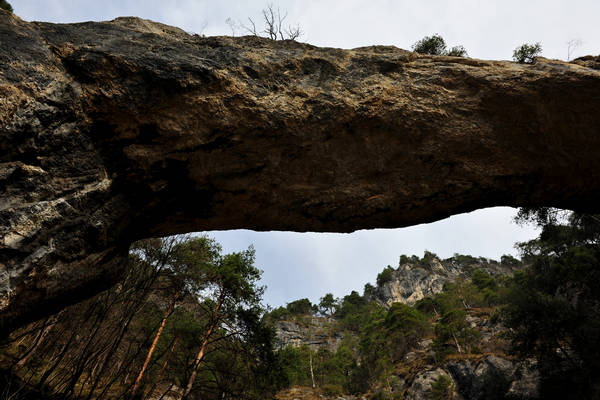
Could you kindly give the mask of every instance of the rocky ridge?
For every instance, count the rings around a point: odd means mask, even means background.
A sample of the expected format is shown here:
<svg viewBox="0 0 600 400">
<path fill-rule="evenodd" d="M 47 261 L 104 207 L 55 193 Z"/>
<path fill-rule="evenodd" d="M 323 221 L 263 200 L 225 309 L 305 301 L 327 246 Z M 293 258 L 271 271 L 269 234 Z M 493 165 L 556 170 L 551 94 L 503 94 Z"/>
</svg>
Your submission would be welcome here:
<svg viewBox="0 0 600 400">
<path fill-rule="evenodd" d="M 390 46 L 375 46 L 346 50 L 314 47 L 307 44 L 250 37 L 200 37 L 166 25 L 136 18 L 119 18 L 113 21 L 58 24 L 25 21 L 0 9 L 0 264 L 0 334 L 103 290 L 119 278 L 130 242 L 146 237 L 218 229 L 236 229 L 352 232 L 357 229 L 408 226 L 487 206 L 550 206 L 597 212 L 600 193 L 600 137 L 597 133 L 600 122 L 600 74 L 595 57 L 569 63 L 541 58 L 531 65 L 453 57 L 420 55 Z"/>
<path fill-rule="evenodd" d="M 500 263 L 492 260 L 480 259 L 476 262 L 462 263 L 453 258 L 441 260 L 436 257 L 426 262 L 414 262 L 401 264 L 397 269 L 391 271 L 389 280 L 376 287 L 372 292 L 368 293 L 369 298 L 389 307 L 394 301 L 409 305 L 413 305 L 424 297 L 431 296 L 442 292 L 445 283 L 460 280 L 470 280 L 473 270 L 478 269 L 492 276 L 508 276 L 523 267 L 520 265 Z"/>
<path fill-rule="evenodd" d="M 485 400 L 500 395 L 507 399 L 538 399 L 540 377 L 535 360 L 518 361 L 508 354 L 508 343 L 504 337 L 505 327 L 491 319 L 492 309 L 467 308 L 466 323 L 477 332 L 479 349 L 476 354 L 464 353 L 454 354 L 443 362 L 437 361 L 432 338 L 425 338 L 414 348 L 406 354 L 401 362 L 395 366 L 393 393 L 407 400 L 430 399 L 432 386 L 441 377 L 447 377 L 449 384 L 449 391 L 455 400 Z M 521 263 L 510 257 L 504 262 L 466 256 L 456 255 L 450 259 L 442 260 L 434 256 L 420 259 L 413 256 L 411 262 L 401 263 L 390 275 L 390 279 L 380 283 L 364 296 L 386 307 L 397 301 L 411 306 L 425 296 L 432 296 L 441 292 L 446 282 L 470 281 L 475 270 L 479 270 L 497 278 L 507 277 L 524 267 Z M 306 315 L 275 321 L 278 349 L 288 346 L 298 347 L 306 344 L 314 351 L 324 348 L 335 352 L 345 335 L 356 335 L 352 332 L 341 331 L 334 318 Z M 353 399 L 357 397 L 346 395 L 328 396 L 309 388 L 293 388 L 278 394 L 280 399 L 292 398 Z M 360 398 L 371 398 L 367 395 Z"/>
</svg>

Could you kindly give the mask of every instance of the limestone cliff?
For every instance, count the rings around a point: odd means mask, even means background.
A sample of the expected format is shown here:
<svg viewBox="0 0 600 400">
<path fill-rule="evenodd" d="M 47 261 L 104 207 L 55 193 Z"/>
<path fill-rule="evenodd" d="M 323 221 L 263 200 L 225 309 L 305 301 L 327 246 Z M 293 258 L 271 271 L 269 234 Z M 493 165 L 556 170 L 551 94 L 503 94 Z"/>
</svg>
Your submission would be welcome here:
<svg viewBox="0 0 600 400">
<path fill-rule="evenodd" d="M 376 287 L 371 292 L 367 294 L 369 298 L 387 306 L 395 302 L 413 305 L 419 300 L 427 296 L 432 296 L 441 292 L 445 283 L 460 280 L 470 280 L 473 271 L 478 269 L 487 273 L 492 276 L 506 276 L 511 275 L 517 270 L 523 267 L 519 264 L 507 264 L 485 259 L 474 259 L 468 262 L 462 262 L 453 257 L 443 261 L 435 257 L 427 261 L 415 261 L 402 264 L 390 273 L 389 279 Z"/>
<path fill-rule="evenodd" d="M 194 37 L 179 29 L 136 18 L 120 18 L 113 21 L 70 24 L 29 23 L 0 10 L 0 312 L 0 330 L 5 331 L 98 292 L 118 277 L 129 243 L 139 238 L 202 230 L 244 228 L 260 230 L 329 231 L 347 232 L 363 228 L 407 226 L 487 206 L 506 205 L 553 206 L 598 212 L 600 192 L 600 112 L 600 75 L 594 58 L 572 63 L 542 59 L 531 65 L 463 58 L 423 56 L 385 45 L 344 50 L 250 37 Z"/>
<path fill-rule="evenodd" d="M 540 374 L 535 359 L 520 360 L 509 354 L 509 343 L 506 337 L 506 328 L 493 317 L 497 307 L 470 307 L 465 308 L 467 324 L 475 344 L 474 352 L 463 350 L 445 357 L 439 353 L 440 349 L 435 343 L 435 335 L 426 335 L 395 363 L 392 376 L 386 383 L 386 390 L 391 390 L 395 397 L 414 400 L 431 398 L 432 386 L 442 377 L 447 378 L 448 394 L 457 399 L 482 400 L 492 398 L 539 399 Z M 476 275 L 475 271 L 483 272 L 475 282 L 484 282 L 482 276 L 499 281 L 526 267 L 521 262 L 509 256 L 502 258 L 502 262 L 462 255 L 456 255 L 450 259 L 441 260 L 431 253 L 420 259 L 415 256 L 410 258 L 403 256 L 397 269 L 387 268 L 388 274 L 380 276 L 378 285 L 366 291 L 364 298 L 388 306 L 395 302 L 411 305 L 425 296 L 432 296 L 441 292 L 445 282 L 468 281 Z M 299 316 L 295 315 L 274 321 L 277 337 L 277 347 L 308 345 L 314 351 L 324 348 L 335 352 L 344 338 L 352 339 L 345 344 L 351 348 L 365 339 L 360 331 L 344 330 L 341 319 L 307 315 Z M 283 392 L 279 398 L 285 398 L 288 392 Z M 439 315 L 433 319 L 439 322 Z M 353 396 L 340 396 L 349 399 Z M 297 392 L 296 397 L 301 398 Z"/>
<path fill-rule="evenodd" d="M 287 346 L 298 347 L 305 345 L 310 347 L 313 352 L 323 348 L 335 353 L 341 342 L 344 334 L 337 327 L 334 318 L 321 316 L 306 315 L 304 316 L 296 316 L 293 318 L 275 321 L 274 326 L 276 334 L 276 339 L 275 348 L 278 350 Z"/>
</svg>

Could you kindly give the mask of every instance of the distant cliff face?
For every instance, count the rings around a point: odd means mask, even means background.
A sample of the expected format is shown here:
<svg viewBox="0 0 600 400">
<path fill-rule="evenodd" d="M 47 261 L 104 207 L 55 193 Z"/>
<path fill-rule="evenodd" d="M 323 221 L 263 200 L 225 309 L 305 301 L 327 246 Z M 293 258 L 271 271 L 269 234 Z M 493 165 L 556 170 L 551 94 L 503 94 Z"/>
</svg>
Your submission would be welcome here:
<svg viewBox="0 0 600 400">
<path fill-rule="evenodd" d="M 376 46 L 345 50 L 253 37 L 201 37 L 170 26 L 136 18 L 74 24 L 30 23 L 0 9 L 0 321 L 1 332 L 50 313 L 108 287 L 120 275 L 130 242 L 142 238 L 194 231 L 235 229 L 349 232 L 357 229 L 398 227 L 432 221 L 457 213 L 492 206 L 552 206 L 598 212 L 600 205 L 600 112 L 600 76 L 595 58 L 571 63 L 540 58 L 531 65 L 453 57 L 420 55 L 390 46 Z"/>
<path fill-rule="evenodd" d="M 397 269 L 392 271 L 388 280 L 382 284 L 376 286 L 372 292 L 367 294 L 368 298 L 389 307 L 393 303 L 398 302 L 409 305 L 413 305 L 418 301 L 427 296 L 431 296 L 442 292 L 444 283 L 471 279 L 472 272 L 478 269 L 487 273 L 492 276 L 506 276 L 511 275 L 523 266 L 511 264 L 504 264 L 483 259 L 473 262 L 460 263 L 453 259 L 442 261 L 437 258 L 428 261 L 405 263 L 400 265 Z"/>
<path fill-rule="evenodd" d="M 395 393 L 402 393 L 405 399 L 417 400 L 431 398 L 433 387 L 441 377 L 448 378 L 449 387 L 448 398 L 479 400 L 502 398 L 529 400 L 539 399 L 540 375 L 535 359 L 518 360 L 508 354 L 508 342 L 505 336 L 506 328 L 492 318 L 494 308 L 476 308 L 466 307 L 466 325 L 476 333 L 478 350 L 472 354 L 468 352 L 459 352 L 446 359 L 437 359 L 433 336 L 424 337 L 395 364 Z M 386 281 L 376 287 L 366 296 L 367 300 L 376 301 L 385 306 L 398 302 L 411 305 L 422 298 L 440 293 L 445 283 L 461 280 L 469 281 L 479 270 L 496 278 L 511 275 L 525 266 L 511 258 L 505 263 L 467 256 L 457 256 L 443 261 L 435 257 L 403 263 L 389 274 Z M 324 348 L 334 352 L 347 334 L 355 338 L 360 338 L 359 332 L 343 331 L 334 318 L 307 315 L 301 316 L 295 315 L 276 321 L 277 350 L 289 346 L 298 347 L 306 344 L 314 351 Z M 279 398 L 316 398 L 312 389 L 294 388 L 280 393 Z M 319 397 L 325 399 L 343 398 L 351 399 L 355 397 L 345 396 Z"/>
<path fill-rule="evenodd" d="M 277 321 L 274 324 L 276 332 L 276 338 L 275 349 L 281 349 L 287 346 L 298 347 L 305 345 L 309 346 L 314 351 L 323 348 L 333 352 L 337 350 L 343 337 L 343 332 L 336 329 L 335 320 L 330 317 L 304 315 L 306 316 L 295 316 L 294 318 Z"/>
</svg>

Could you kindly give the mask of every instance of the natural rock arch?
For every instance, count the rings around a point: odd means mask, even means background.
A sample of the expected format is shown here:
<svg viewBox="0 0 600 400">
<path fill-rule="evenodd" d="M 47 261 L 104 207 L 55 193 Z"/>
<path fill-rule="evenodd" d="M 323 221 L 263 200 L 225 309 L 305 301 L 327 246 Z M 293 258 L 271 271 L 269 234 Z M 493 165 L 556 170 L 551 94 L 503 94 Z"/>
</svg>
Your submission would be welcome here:
<svg viewBox="0 0 600 400">
<path fill-rule="evenodd" d="M 192 37 L 179 29 L 135 18 L 122 18 L 109 22 L 59 25 L 27 22 L 0 10 L 0 140 L 0 326 L 5 331 L 97 292 L 111 283 L 121 270 L 130 242 L 140 238 L 197 230 L 236 229 L 350 232 L 356 229 L 406 226 L 488 206 L 552 206 L 598 212 L 600 188 L 600 76 L 598 59 L 591 57 L 571 63 L 542 59 L 531 65 L 463 58 L 422 56 L 392 47 L 379 46 L 347 50 L 321 48 L 287 41 L 279 42 L 253 37 Z"/>
</svg>

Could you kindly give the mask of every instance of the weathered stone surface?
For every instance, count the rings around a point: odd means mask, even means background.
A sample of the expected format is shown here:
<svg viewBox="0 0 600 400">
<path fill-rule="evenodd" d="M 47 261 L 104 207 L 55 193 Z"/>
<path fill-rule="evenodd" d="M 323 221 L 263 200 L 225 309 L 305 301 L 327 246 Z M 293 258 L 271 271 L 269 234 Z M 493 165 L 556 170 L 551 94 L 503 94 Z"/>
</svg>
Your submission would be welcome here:
<svg viewBox="0 0 600 400">
<path fill-rule="evenodd" d="M 320 48 L 292 42 L 278 42 L 252 37 L 239 38 L 191 36 L 179 29 L 134 18 L 122 18 L 111 22 L 71 24 L 28 23 L 0 10 L 0 279 L 0 326 L 4 331 L 102 289 L 118 275 L 130 241 L 144 237 L 196 230 L 245 228 L 260 230 L 329 231 L 347 232 L 363 228 L 407 226 L 491 205 L 542 205 L 598 211 L 600 158 L 600 76 L 595 59 L 579 61 L 581 65 L 542 59 L 532 65 L 459 58 L 422 56 L 396 48 L 378 46 L 347 50 Z"/>
<path fill-rule="evenodd" d="M 404 398 L 408 400 L 421 400 L 431 398 L 430 395 L 431 390 L 434 383 L 443 376 L 447 378 L 452 382 L 452 379 L 444 369 L 437 368 L 417 374 L 411 384 L 406 393 Z M 450 387 L 449 390 L 453 390 Z"/>
<path fill-rule="evenodd" d="M 334 353 L 341 343 L 344 334 L 337 329 L 336 320 L 330 317 L 306 315 L 307 316 L 297 316 L 291 319 L 275 321 L 274 325 L 276 336 L 275 349 L 282 349 L 288 346 L 299 347 L 306 345 L 314 351 L 321 349 L 326 349 Z"/>
<path fill-rule="evenodd" d="M 522 268 L 522 266 L 505 264 L 483 259 L 476 262 L 460 263 L 453 259 L 441 260 L 436 257 L 428 261 L 412 262 L 399 265 L 397 269 L 392 271 L 390 280 L 378 285 L 368 294 L 369 298 L 385 306 L 389 306 L 393 303 L 398 302 L 409 305 L 413 305 L 425 297 L 441 293 L 446 282 L 454 282 L 458 280 L 470 280 L 473 271 L 477 269 L 485 272 L 493 276 L 503 276 L 512 275 L 514 271 Z"/>
<path fill-rule="evenodd" d="M 452 361 L 445 364 L 444 369 L 449 373 L 456 384 L 457 390 L 464 399 L 482 400 L 488 399 L 494 396 L 502 396 L 517 399 L 539 399 L 538 389 L 540 380 L 535 364 L 529 360 L 517 363 L 494 355 L 489 355 L 480 360 L 471 360 L 467 359 Z"/>
</svg>

